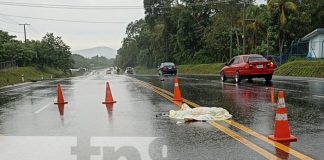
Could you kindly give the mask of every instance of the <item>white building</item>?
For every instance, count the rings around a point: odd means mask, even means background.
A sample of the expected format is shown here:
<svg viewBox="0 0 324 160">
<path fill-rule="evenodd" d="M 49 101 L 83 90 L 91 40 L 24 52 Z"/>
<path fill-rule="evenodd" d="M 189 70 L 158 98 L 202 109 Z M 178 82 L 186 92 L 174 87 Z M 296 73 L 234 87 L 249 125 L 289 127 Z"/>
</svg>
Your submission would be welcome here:
<svg viewBox="0 0 324 160">
<path fill-rule="evenodd" d="M 308 57 L 313 58 L 324 58 L 324 28 L 317 28 L 317 29 L 308 34 L 304 37 L 303 36 L 302 40 L 309 41 L 309 46 Z"/>
</svg>

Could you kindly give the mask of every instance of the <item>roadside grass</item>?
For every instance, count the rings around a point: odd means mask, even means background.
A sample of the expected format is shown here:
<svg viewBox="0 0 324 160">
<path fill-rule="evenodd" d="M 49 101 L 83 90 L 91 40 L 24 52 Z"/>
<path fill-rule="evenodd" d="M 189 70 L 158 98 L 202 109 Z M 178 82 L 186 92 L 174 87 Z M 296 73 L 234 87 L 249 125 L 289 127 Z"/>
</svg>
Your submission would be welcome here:
<svg viewBox="0 0 324 160">
<path fill-rule="evenodd" d="M 319 77 L 324 78 L 324 60 L 296 60 L 294 61 L 288 62 L 279 67 L 275 72 L 275 75 L 286 76 L 291 76 L 310 77 Z"/>
<path fill-rule="evenodd" d="M 290 61 L 277 68 L 274 75 L 285 76 L 311 77 L 317 77 L 324 78 L 324 60 L 301 60 L 297 59 L 299 60 Z M 178 74 L 182 75 L 185 74 L 218 74 L 224 66 L 224 64 L 222 63 L 215 63 L 213 64 L 204 64 L 182 65 L 178 65 L 177 68 L 178 70 Z M 157 68 L 135 67 L 135 70 L 137 74 L 158 74 Z"/>
<path fill-rule="evenodd" d="M 138 67 L 134 67 L 135 73 L 138 74 L 158 74 L 158 69 L 156 68 L 149 68 L 141 66 L 136 66 Z"/>
<path fill-rule="evenodd" d="M 225 66 L 224 65 L 223 63 L 214 63 L 212 64 L 203 64 L 185 65 L 181 65 L 177 66 L 178 70 L 178 74 L 216 74 L 220 73 L 221 69 Z"/>
<path fill-rule="evenodd" d="M 25 82 L 29 82 L 35 80 L 41 80 L 43 75 L 44 80 L 45 79 L 50 79 L 52 75 L 52 78 L 58 78 L 70 76 L 69 74 L 65 74 L 63 71 L 52 68 L 48 68 L 40 69 L 33 67 L 19 67 L 17 68 L 9 69 L 0 71 L 0 87 L 21 83 L 22 83 L 22 75 L 24 75 Z"/>
<path fill-rule="evenodd" d="M 177 65 L 178 73 L 179 74 L 218 74 L 221 70 L 224 65 L 223 63 L 216 63 L 212 64 L 204 64 L 186 65 Z M 157 68 L 148 68 L 140 66 L 134 67 L 136 74 L 158 74 L 158 72 Z"/>
</svg>

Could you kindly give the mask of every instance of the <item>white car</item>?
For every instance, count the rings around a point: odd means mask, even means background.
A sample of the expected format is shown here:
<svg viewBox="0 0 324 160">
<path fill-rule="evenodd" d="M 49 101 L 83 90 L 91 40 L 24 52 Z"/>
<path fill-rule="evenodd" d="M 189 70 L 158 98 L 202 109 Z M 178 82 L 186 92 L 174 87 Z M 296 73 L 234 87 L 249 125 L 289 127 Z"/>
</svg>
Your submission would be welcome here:
<svg viewBox="0 0 324 160">
<path fill-rule="evenodd" d="M 134 68 L 130 67 L 127 67 L 125 71 L 125 74 L 134 74 Z"/>
<path fill-rule="evenodd" d="M 106 74 L 112 74 L 112 70 L 113 69 L 109 68 L 106 70 Z"/>
</svg>

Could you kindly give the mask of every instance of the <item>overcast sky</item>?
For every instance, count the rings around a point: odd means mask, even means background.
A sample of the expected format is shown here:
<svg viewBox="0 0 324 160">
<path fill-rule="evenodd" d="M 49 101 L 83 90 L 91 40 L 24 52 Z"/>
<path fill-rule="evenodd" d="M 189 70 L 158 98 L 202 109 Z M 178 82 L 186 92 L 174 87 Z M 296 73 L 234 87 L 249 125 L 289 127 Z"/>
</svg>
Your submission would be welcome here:
<svg viewBox="0 0 324 160">
<path fill-rule="evenodd" d="M 23 38 L 23 27 L 18 25 L 18 23 L 28 23 L 32 25 L 27 27 L 27 39 L 41 39 L 47 32 L 51 32 L 58 36 L 61 36 L 66 43 L 71 46 L 72 50 L 82 49 L 99 46 L 107 46 L 117 50 L 121 47 L 121 42 L 125 35 L 126 25 L 130 22 L 144 17 L 144 9 L 95 10 L 56 9 L 10 6 L 0 5 L 0 29 L 8 31 L 11 34 L 17 35 L 17 39 L 22 40 Z M 53 4 L 76 5 L 101 6 L 143 6 L 143 0 L 45 0 L 28 0 L 27 2 L 24 0 L 0 0 L 1 3 L 5 1 L 9 2 L 30 3 Z M 89 23 L 76 23 L 66 22 L 48 21 L 13 17 L 1 15 L 2 14 L 33 17 L 40 18 L 46 18 L 83 21 L 99 21 L 120 22 L 118 23 L 105 24 Z M 265 0 L 256 0 L 260 2 Z"/>
</svg>

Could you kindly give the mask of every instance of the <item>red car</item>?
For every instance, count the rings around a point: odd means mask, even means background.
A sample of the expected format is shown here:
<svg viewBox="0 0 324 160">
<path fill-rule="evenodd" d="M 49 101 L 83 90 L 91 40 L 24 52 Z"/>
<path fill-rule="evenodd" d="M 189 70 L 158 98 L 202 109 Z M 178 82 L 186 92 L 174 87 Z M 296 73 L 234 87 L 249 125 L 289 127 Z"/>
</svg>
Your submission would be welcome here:
<svg viewBox="0 0 324 160">
<path fill-rule="evenodd" d="M 233 58 L 227 63 L 225 63 L 225 68 L 224 66 L 220 74 L 221 80 L 224 81 L 229 77 L 234 78 L 236 83 L 238 83 L 243 79 L 253 80 L 251 79 L 254 78 L 265 78 L 266 81 L 271 81 L 275 66 L 274 65 L 270 60 L 265 59 L 262 55 L 255 54 L 252 54 L 248 55 L 240 55 Z"/>
</svg>

